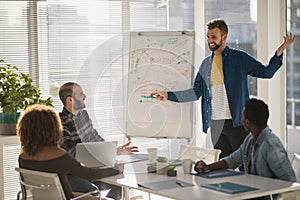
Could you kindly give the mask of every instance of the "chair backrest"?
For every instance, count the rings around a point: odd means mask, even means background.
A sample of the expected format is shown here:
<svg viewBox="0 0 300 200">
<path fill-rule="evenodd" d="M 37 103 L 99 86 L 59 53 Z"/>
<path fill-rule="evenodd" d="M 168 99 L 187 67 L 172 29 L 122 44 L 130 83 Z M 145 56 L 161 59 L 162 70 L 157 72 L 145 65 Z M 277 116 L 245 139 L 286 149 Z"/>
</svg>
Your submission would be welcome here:
<svg viewBox="0 0 300 200">
<path fill-rule="evenodd" d="M 291 164 L 296 176 L 297 182 L 300 182 L 300 155 L 296 153 L 294 153 L 291 161 Z"/>
<path fill-rule="evenodd" d="M 197 161 L 202 160 L 209 164 L 219 160 L 219 156 L 221 152 L 221 150 L 217 149 L 206 148 L 202 147 L 198 147 L 189 145 L 181 144 L 179 151 L 178 158 L 180 160 L 188 158 L 188 159 L 192 159 L 193 161 Z"/>
<path fill-rule="evenodd" d="M 25 191 L 27 196 L 32 196 L 33 199 L 37 199 L 50 200 L 57 199 L 66 200 L 66 198 L 59 179 L 58 175 L 55 173 L 50 173 L 31 170 L 19 168 L 15 168 L 16 171 L 19 172 L 19 175 L 23 196 Z"/>
</svg>

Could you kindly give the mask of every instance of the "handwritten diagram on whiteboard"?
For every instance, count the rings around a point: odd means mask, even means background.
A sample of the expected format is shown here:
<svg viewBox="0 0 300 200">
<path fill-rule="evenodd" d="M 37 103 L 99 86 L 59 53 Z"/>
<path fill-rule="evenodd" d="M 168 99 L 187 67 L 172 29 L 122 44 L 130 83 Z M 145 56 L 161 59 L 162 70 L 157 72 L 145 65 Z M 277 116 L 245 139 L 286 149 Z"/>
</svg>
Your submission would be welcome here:
<svg viewBox="0 0 300 200">
<path fill-rule="evenodd" d="M 169 101 L 158 101 L 149 94 L 159 91 L 173 91 L 187 89 L 191 87 L 193 76 L 194 42 L 194 32 L 149 32 L 145 33 L 141 33 L 131 33 L 129 60 L 129 67 L 127 101 L 127 107 L 126 130 L 128 136 L 183 138 L 190 137 L 192 132 L 192 103 L 177 103 Z"/>
</svg>

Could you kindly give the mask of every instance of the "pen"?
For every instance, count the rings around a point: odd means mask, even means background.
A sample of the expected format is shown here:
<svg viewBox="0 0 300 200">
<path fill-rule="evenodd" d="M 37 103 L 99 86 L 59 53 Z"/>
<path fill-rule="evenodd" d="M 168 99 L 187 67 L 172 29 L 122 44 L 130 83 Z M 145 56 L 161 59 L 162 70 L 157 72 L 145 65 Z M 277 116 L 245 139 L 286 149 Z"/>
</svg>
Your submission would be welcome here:
<svg viewBox="0 0 300 200">
<path fill-rule="evenodd" d="M 184 184 L 178 181 L 176 181 L 176 184 L 180 186 L 180 187 L 184 187 Z"/>
</svg>

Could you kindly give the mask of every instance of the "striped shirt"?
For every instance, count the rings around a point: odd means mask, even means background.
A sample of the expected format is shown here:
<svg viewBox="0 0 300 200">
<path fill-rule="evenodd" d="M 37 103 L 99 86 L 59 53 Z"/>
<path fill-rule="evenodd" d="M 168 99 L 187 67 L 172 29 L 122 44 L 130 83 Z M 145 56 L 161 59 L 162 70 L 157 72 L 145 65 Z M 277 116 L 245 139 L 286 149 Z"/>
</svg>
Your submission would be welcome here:
<svg viewBox="0 0 300 200">
<path fill-rule="evenodd" d="M 219 55 L 220 56 L 214 55 L 211 70 L 211 76 L 210 80 L 211 88 L 212 100 L 211 98 L 212 114 L 212 120 L 228 119 L 232 119 L 229 107 L 227 95 L 224 82 L 224 77 L 222 63 L 222 57 L 223 56 Z"/>
</svg>

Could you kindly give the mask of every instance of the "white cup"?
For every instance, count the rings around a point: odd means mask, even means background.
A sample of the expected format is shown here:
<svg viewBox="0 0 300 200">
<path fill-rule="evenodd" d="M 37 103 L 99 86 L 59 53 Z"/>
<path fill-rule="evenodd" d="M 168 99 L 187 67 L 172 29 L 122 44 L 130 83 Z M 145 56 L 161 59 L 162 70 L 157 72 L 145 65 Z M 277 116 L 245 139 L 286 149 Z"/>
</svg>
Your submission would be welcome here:
<svg viewBox="0 0 300 200">
<path fill-rule="evenodd" d="M 182 165 L 184 174 L 190 174 L 191 172 L 193 160 L 191 159 L 183 159 L 182 161 Z"/>
<path fill-rule="evenodd" d="M 152 163 L 156 162 L 157 153 L 158 149 L 156 148 L 149 148 L 147 149 L 148 155 L 149 163 Z"/>
</svg>

